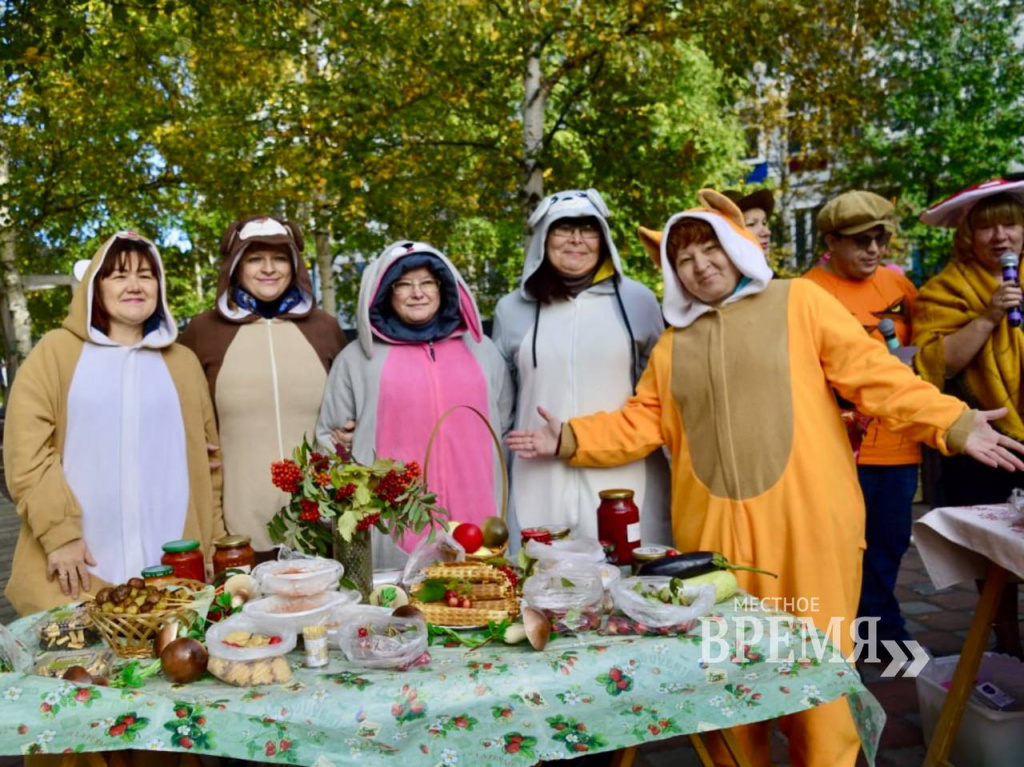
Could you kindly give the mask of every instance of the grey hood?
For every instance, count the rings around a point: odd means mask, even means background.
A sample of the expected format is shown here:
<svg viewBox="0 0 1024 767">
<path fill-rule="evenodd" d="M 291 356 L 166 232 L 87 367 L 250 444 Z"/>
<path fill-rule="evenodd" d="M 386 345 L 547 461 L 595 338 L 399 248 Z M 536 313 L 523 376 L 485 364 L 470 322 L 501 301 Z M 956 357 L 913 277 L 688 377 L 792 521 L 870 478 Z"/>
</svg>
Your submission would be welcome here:
<svg viewBox="0 0 1024 767">
<path fill-rule="evenodd" d="M 600 194 L 595 189 L 561 191 L 551 195 L 542 200 L 529 218 L 528 223 L 532 236 L 525 256 L 520 286 L 523 298 L 530 301 L 536 300 L 526 289 L 526 281 L 539 269 L 545 258 L 547 234 L 550 228 L 556 221 L 567 218 L 594 217 L 599 221 L 602 229 L 603 242 L 616 274 L 622 278 L 623 272 L 620 257 L 613 241 L 607 220 L 609 211 Z"/>
</svg>

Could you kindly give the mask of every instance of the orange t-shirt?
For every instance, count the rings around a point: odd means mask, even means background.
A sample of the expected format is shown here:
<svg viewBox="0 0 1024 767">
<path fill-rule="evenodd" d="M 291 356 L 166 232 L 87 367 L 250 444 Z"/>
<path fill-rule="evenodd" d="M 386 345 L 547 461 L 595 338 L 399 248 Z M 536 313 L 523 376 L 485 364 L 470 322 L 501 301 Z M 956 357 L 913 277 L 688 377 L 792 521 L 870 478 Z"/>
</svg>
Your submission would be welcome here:
<svg viewBox="0 0 1024 767">
<path fill-rule="evenodd" d="M 871 336 L 884 344 L 884 339 L 877 328 L 880 319 L 887 317 L 893 320 L 897 337 L 903 345 L 909 344 L 911 336 L 911 320 L 917 292 L 912 283 L 903 275 L 889 268 L 879 267 L 870 278 L 860 281 L 847 279 L 817 265 L 803 276 L 819 285 L 840 301 L 857 319 Z M 861 446 L 857 463 L 865 465 L 906 465 L 920 463 L 920 449 L 918 443 L 884 428 L 878 420 L 872 419 Z"/>
</svg>

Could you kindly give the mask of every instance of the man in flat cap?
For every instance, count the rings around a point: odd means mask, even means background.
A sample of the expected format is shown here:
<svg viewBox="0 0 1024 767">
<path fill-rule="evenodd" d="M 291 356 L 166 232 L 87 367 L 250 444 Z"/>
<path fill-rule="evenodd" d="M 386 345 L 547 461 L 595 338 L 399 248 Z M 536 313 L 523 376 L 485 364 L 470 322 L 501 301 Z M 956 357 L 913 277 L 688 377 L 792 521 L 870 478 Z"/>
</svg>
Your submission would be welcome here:
<svg viewBox="0 0 1024 767">
<path fill-rule="evenodd" d="M 878 324 L 888 318 L 883 328 L 902 345 L 909 343 L 916 288 L 899 272 L 879 267 L 887 254 L 893 225 L 893 203 L 869 191 L 848 191 L 829 201 L 821 210 L 815 222 L 828 247 L 829 257 L 803 275 L 836 297 L 881 344 L 886 342 Z M 863 562 L 863 583 L 857 617 L 878 617 L 877 639 L 910 640 L 894 592 L 901 559 L 909 546 L 912 518 L 912 504 L 918 482 L 918 466 L 921 459 L 919 443 L 885 429 L 878 420 L 871 420 L 857 456 L 859 482 L 865 499 L 867 548 Z"/>
</svg>

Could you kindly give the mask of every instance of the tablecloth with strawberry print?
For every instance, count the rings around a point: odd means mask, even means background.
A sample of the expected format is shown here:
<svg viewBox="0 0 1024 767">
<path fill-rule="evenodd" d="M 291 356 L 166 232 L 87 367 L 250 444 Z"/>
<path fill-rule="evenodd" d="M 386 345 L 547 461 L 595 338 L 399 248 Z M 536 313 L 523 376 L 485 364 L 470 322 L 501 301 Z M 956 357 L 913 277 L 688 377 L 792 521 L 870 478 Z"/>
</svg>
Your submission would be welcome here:
<svg viewBox="0 0 1024 767">
<path fill-rule="evenodd" d="M 857 673 L 821 634 L 784 615 L 730 607 L 703 619 L 703 633 L 720 637 L 717 658 L 697 630 L 686 636 L 603 636 L 594 632 L 554 639 L 542 653 L 526 645 L 508 646 L 491 643 L 478 648 L 431 646 L 432 662 L 403 672 L 360 669 L 332 650 L 328 667 L 305 669 L 300 652 L 289 655 L 295 678 L 287 685 L 234 688 L 208 676 L 190 685 L 172 685 L 157 674 L 136 690 L 87 686 L 15 672 L 0 675 L 0 755 L 141 749 L 209 754 L 280 763 L 326 766 L 376 763 L 407 767 L 411 765 L 531 765 L 540 760 L 566 758 L 779 717 L 846 697 L 857 723 L 868 762 L 873 763 L 885 717 L 880 705 L 863 686 Z M 40 616 L 29 616 L 9 628 L 31 650 L 36 650 L 30 629 Z M 784 631 L 767 632 L 759 640 L 751 618 L 770 620 Z"/>
</svg>

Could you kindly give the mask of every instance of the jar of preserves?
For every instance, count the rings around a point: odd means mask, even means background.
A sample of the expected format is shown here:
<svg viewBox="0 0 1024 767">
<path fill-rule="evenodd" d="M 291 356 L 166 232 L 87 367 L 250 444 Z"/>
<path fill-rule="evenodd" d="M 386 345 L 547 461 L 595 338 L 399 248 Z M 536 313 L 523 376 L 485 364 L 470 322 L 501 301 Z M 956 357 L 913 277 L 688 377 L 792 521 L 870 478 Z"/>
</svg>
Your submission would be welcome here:
<svg viewBox="0 0 1024 767">
<path fill-rule="evenodd" d="M 640 546 L 640 531 L 639 510 L 633 500 L 634 491 L 629 489 L 609 489 L 598 492 L 601 501 L 597 511 L 598 523 L 598 539 L 610 543 L 612 551 L 606 555 L 609 562 L 620 566 L 632 564 L 633 558 L 633 550 Z"/>
<path fill-rule="evenodd" d="M 633 550 L 633 554 L 632 571 L 634 575 L 639 574 L 639 570 L 645 563 L 656 561 L 672 554 L 674 550 L 667 546 L 654 544 L 642 546 Z"/>
<path fill-rule="evenodd" d="M 242 535 L 228 535 L 214 541 L 215 550 L 213 558 L 213 568 L 215 578 L 226 570 L 231 569 L 249 573 L 255 565 L 255 552 L 251 545 L 251 537 Z"/>
<path fill-rule="evenodd" d="M 161 558 L 161 564 L 172 566 L 175 577 L 195 580 L 201 582 L 205 582 L 205 575 L 204 562 L 199 541 L 192 539 L 182 539 L 166 543 L 162 546 L 164 553 Z"/>
<path fill-rule="evenodd" d="M 141 573 L 146 585 L 159 586 L 163 585 L 175 577 L 173 567 L 166 565 L 155 566 L 144 568 Z"/>
</svg>

